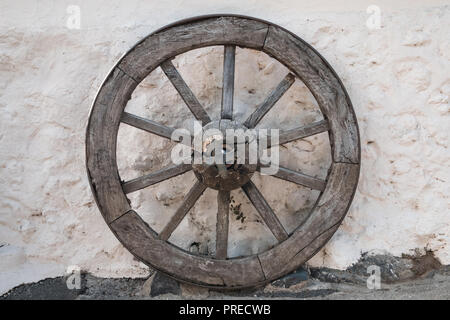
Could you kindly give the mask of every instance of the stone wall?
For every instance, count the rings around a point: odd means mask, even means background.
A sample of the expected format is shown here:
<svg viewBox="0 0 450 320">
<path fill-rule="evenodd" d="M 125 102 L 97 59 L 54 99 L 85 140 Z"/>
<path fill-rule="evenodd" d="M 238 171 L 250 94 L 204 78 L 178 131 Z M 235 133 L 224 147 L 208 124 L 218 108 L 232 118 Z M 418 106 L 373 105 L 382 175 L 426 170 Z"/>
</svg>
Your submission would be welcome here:
<svg viewBox="0 0 450 320">
<path fill-rule="evenodd" d="M 360 126 L 362 153 L 361 177 L 355 199 L 340 229 L 323 249 L 310 261 L 310 265 L 344 269 L 353 264 L 365 252 L 373 251 L 398 255 L 429 249 L 444 264 L 450 264 L 450 183 L 448 139 L 450 79 L 450 1 L 370 1 L 204 1 L 78 1 L 7 1 L 0 3 L 0 180 L 0 294 L 21 283 L 62 275 L 68 266 L 75 265 L 98 276 L 111 277 L 135 277 L 148 275 L 148 269 L 132 257 L 117 241 L 101 218 L 89 188 L 84 165 L 84 135 L 90 106 L 100 85 L 111 67 L 132 45 L 157 28 L 182 18 L 211 13 L 233 13 L 253 16 L 274 22 L 297 34 L 316 48 L 329 62 L 341 78 L 350 95 Z M 245 118 L 288 71 L 264 54 L 239 48 L 236 59 L 236 116 Z M 156 70 L 138 88 L 126 110 L 175 126 L 189 126 L 193 118 L 160 70 Z M 219 115 L 221 94 L 222 50 L 217 46 L 182 55 L 174 61 L 181 73 L 213 118 Z M 160 167 L 169 161 L 170 143 L 123 125 L 120 129 L 118 151 L 120 172 L 123 179 L 130 179 Z M 167 221 L 194 177 L 187 175 L 131 195 L 132 205 L 151 226 L 158 231 Z M 301 223 L 318 194 L 268 177 L 255 177 L 256 182 L 289 231 Z M 214 250 L 215 194 L 208 191 L 174 234 L 172 241 L 185 249 L 207 253 Z M 236 192 L 233 212 L 242 212 L 246 219 L 232 221 L 229 254 L 235 256 L 257 252 L 273 244 L 273 239 L 243 195 Z M 261 125 L 285 128 L 321 119 L 317 105 L 307 88 L 297 81 Z M 324 178 L 330 159 L 326 134 L 288 145 L 281 153 L 282 164 Z M 374 15 L 365 11 L 373 3 L 380 8 L 381 24 L 379 30 L 366 22 Z M 71 4 L 80 7 L 80 29 L 72 29 L 73 8 Z"/>
</svg>

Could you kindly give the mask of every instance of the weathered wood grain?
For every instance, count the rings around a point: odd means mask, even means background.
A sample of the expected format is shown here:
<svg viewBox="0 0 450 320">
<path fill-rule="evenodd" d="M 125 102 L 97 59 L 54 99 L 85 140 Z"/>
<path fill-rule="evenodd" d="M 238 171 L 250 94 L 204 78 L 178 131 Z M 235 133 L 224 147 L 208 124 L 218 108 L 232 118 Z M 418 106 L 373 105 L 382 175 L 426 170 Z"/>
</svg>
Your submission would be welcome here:
<svg viewBox="0 0 450 320">
<path fill-rule="evenodd" d="M 121 122 L 125 123 L 129 125 L 165 138 L 171 139 L 172 134 L 175 129 L 158 123 L 149 119 L 147 119 L 125 112 L 124 111 L 121 117 Z M 176 141 L 178 140 L 173 140 Z"/>
<path fill-rule="evenodd" d="M 183 100 L 197 120 L 202 121 L 203 125 L 208 124 L 211 120 L 209 116 L 188 86 L 187 85 L 173 64 L 170 60 L 167 60 L 160 65 L 162 69 L 177 91 Z"/>
<path fill-rule="evenodd" d="M 121 61 L 119 65 L 120 68 L 139 82 L 145 78 L 148 74 L 164 61 L 187 51 L 203 47 L 217 45 L 234 45 L 246 47 L 254 49 L 262 49 L 269 25 L 265 23 L 249 19 L 243 19 L 238 17 L 226 16 L 221 17 L 213 17 L 201 19 L 162 30 L 150 35 L 134 47 Z"/>
<path fill-rule="evenodd" d="M 267 278 L 275 278 L 285 273 L 293 267 L 298 265 L 311 257 L 306 254 L 312 250 L 302 251 L 314 241 L 330 230 L 335 230 L 344 217 L 349 206 L 355 190 L 359 174 L 359 164 L 337 163 L 333 163 L 327 181 L 327 185 L 315 206 L 311 214 L 304 224 L 295 230 L 288 239 L 272 249 L 258 255 L 265 274 Z"/>
<path fill-rule="evenodd" d="M 234 89 L 235 67 L 235 53 L 236 47 L 231 45 L 226 45 L 224 48 L 223 80 L 222 99 L 221 119 L 228 119 L 232 120 L 233 116 L 233 105 Z"/>
<path fill-rule="evenodd" d="M 278 241 L 281 242 L 287 239 L 289 236 L 279 220 L 267 202 L 252 181 L 250 181 L 242 187 L 243 190 L 269 229 Z"/>
<path fill-rule="evenodd" d="M 139 259 L 146 264 L 155 269 L 160 270 L 183 281 L 188 281 L 194 284 L 219 288 L 242 287 L 246 286 L 250 283 L 260 283 L 266 281 L 257 257 L 253 256 L 237 259 L 229 259 L 225 260 L 211 259 L 209 257 L 193 255 L 174 246 L 158 238 L 157 234 L 133 211 L 130 211 L 119 218 L 109 225 L 123 245 Z"/>
<path fill-rule="evenodd" d="M 295 81 L 295 76 L 290 72 L 278 85 L 269 95 L 257 109 L 245 120 L 244 125 L 248 128 L 254 128 L 261 120 L 267 113 L 292 85 Z"/>
<path fill-rule="evenodd" d="M 216 252 L 215 257 L 218 259 L 226 259 L 227 257 L 228 240 L 229 224 L 229 213 L 230 195 L 230 191 L 218 191 L 217 201 L 218 203 L 218 207 L 216 227 Z"/>
<path fill-rule="evenodd" d="M 120 216 L 131 209 L 126 197 L 122 191 L 116 160 L 116 147 L 117 133 L 120 122 L 120 117 L 125 106 L 137 84 L 134 80 L 120 70 L 116 68 L 111 73 L 103 84 L 101 89 L 98 94 L 88 122 L 86 141 L 86 163 L 88 175 L 93 193 L 99 208 L 106 221 L 109 222 Z"/>
<path fill-rule="evenodd" d="M 277 172 L 271 176 L 284 180 L 288 181 L 310 188 L 314 190 L 318 190 L 323 191 L 326 185 L 326 181 L 321 179 L 316 178 L 312 176 L 308 175 L 280 166 Z M 261 168 L 259 166 L 258 170 Z"/>
<path fill-rule="evenodd" d="M 284 130 L 280 130 L 279 135 L 279 145 L 281 145 L 300 139 L 312 136 L 313 135 L 328 131 L 329 130 L 328 121 L 324 120 L 321 120 L 305 126 L 292 129 Z M 267 142 L 267 146 L 270 147 L 271 145 L 271 139 L 269 135 Z"/>
<path fill-rule="evenodd" d="M 173 232 L 181 222 L 186 215 L 206 189 L 206 186 L 201 183 L 198 180 L 195 184 L 184 198 L 182 203 L 173 216 L 169 222 L 159 234 L 159 238 L 162 240 L 168 240 Z"/>
<path fill-rule="evenodd" d="M 122 184 L 123 192 L 126 194 L 134 192 L 163 181 L 185 173 L 192 169 L 192 164 L 181 164 L 179 165 L 170 165 L 166 167 L 146 175 L 127 181 Z"/>
<path fill-rule="evenodd" d="M 270 26 L 263 50 L 264 51 L 282 62 L 294 72 L 305 84 L 309 89 L 318 103 L 321 110 L 328 120 L 332 134 L 330 136 L 330 142 L 332 143 L 333 161 L 337 162 L 356 163 L 360 162 L 359 140 L 358 129 L 355 116 L 348 96 L 339 79 L 327 62 L 311 47 L 306 43 L 300 39 L 275 26 Z"/>
</svg>

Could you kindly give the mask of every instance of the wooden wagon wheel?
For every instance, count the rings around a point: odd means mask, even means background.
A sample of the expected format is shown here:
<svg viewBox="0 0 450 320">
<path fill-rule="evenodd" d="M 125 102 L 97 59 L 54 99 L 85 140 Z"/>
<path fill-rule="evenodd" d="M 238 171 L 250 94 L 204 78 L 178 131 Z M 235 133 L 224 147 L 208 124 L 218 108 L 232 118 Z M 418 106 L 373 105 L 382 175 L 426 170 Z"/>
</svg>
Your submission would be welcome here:
<svg viewBox="0 0 450 320">
<path fill-rule="evenodd" d="M 175 23 L 157 31 L 148 36 L 126 53 L 112 70 L 101 87 L 93 104 L 87 129 L 86 146 L 87 167 L 88 175 L 97 204 L 105 220 L 116 236 L 129 251 L 144 263 L 177 279 L 199 285 L 218 288 L 236 288 L 264 284 L 290 272 L 309 259 L 324 245 L 337 229 L 348 209 L 355 191 L 359 174 L 360 152 L 359 136 L 356 118 L 349 98 L 339 78 L 326 61 L 309 45 L 292 33 L 271 23 L 252 18 L 232 15 L 199 17 Z M 233 118 L 233 100 L 235 53 L 235 46 L 260 50 L 279 61 L 291 71 L 248 119 L 241 119 L 244 127 L 253 128 L 298 77 L 309 89 L 315 98 L 324 117 L 323 121 L 280 132 L 280 144 L 328 131 L 332 155 L 332 163 L 325 181 L 282 167 L 275 176 L 319 191 L 320 195 L 307 220 L 289 235 L 262 195 L 250 179 L 251 172 L 246 176 L 249 181 L 241 187 L 270 230 L 278 241 L 277 245 L 264 252 L 245 257 L 227 258 L 229 191 L 219 186 L 216 240 L 216 254 L 212 257 L 191 254 L 173 245 L 167 241 L 171 234 L 207 187 L 215 187 L 206 174 L 194 169 L 199 179 L 185 197 L 182 204 L 159 234 L 150 228 L 130 206 L 126 194 L 192 170 L 192 165 L 172 165 L 142 177 L 122 183 L 116 165 L 116 144 L 119 125 L 122 122 L 169 139 L 174 129 L 123 111 L 136 86 L 157 67 L 161 67 L 195 117 L 205 125 L 211 123 L 211 119 L 183 80 L 171 61 L 175 56 L 193 49 L 215 45 L 224 45 L 224 72 L 221 117 L 225 121 L 238 120 Z"/>
</svg>

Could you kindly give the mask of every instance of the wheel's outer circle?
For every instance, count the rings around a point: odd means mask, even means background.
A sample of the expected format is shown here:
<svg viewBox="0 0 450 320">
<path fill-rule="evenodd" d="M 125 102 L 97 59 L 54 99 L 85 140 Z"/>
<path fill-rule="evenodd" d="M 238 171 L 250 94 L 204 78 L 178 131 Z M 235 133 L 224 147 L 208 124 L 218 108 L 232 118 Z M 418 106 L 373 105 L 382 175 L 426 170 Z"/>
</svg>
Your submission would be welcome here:
<svg viewBox="0 0 450 320">
<path fill-rule="evenodd" d="M 87 129 L 86 142 L 86 159 L 88 176 L 96 202 L 106 222 L 123 245 L 142 262 L 179 280 L 213 288 L 239 288 L 264 284 L 292 271 L 309 259 L 324 245 L 335 232 L 350 206 L 358 181 L 360 162 L 360 146 L 357 122 L 350 100 L 339 78 L 326 61 L 309 45 L 287 30 L 268 22 L 248 17 L 228 15 L 198 17 L 176 23 L 152 33 L 127 52 L 112 70 L 102 85 L 93 104 Z M 263 51 L 282 63 L 298 76 L 311 91 L 330 126 L 329 135 L 332 153 L 332 164 L 328 174 L 326 187 L 319 197 L 307 221 L 295 230 L 288 239 L 265 252 L 247 257 L 222 260 L 194 255 L 157 238 L 157 234 L 132 210 L 122 188 L 116 162 L 116 144 L 121 115 L 136 86 L 153 70 L 167 59 L 196 48 L 225 44 L 230 44 Z"/>
</svg>

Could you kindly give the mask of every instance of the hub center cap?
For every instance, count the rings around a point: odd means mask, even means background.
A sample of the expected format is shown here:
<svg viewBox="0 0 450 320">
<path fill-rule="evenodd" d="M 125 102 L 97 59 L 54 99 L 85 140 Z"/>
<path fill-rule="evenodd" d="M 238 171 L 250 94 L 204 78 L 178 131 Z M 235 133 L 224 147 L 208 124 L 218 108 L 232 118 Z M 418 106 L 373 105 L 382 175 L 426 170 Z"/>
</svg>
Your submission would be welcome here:
<svg viewBox="0 0 450 320">
<path fill-rule="evenodd" d="M 193 163 L 193 170 L 198 179 L 206 186 L 218 190 L 231 190 L 236 189 L 246 184 L 251 178 L 258 165 L 249 163 L 249 143 L 253 137 L 247 137 L 241 142 L 233 137 L 233 141 L 225 141 L 231 136 L 227 134 L 227 129 L 233 129 L 236 135 L 243 133 L 248 129 L 246 127 L 233 121 L 223 120 L 211 122 L 203 127 L 202 164 Z M 245 157 L 242 159 L 242 151 L 244 150 Z"/>
</svg>

